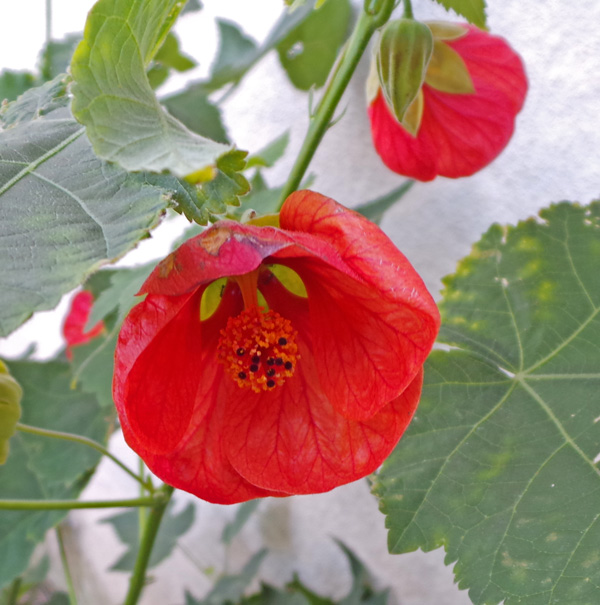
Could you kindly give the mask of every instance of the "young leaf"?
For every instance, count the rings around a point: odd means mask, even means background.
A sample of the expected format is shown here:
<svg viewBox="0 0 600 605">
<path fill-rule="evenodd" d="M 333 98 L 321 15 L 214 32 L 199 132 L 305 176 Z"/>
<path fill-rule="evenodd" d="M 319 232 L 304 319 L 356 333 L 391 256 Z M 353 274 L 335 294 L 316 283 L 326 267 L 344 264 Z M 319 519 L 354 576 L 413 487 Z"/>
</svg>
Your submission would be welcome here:
<svg viewBox="0 0 600 605">
<path fill-rule="evenodd" d="M 531 219 L 514 227 L 492 226 L 458 267 L 457 273 L 445 279 L 440 340 L 453 349 L 434 352 L 426 365 L 424 394 L 414 419 L 401 442 L 375 479 L 374 490 L 387 517 L 390 551 L 396 553 L 446 546 L 448 563 L 456 561 L 455 572 L 460 588 L 467 588 L 474 604 L 561 603 L 593 603 L 597 599 L 600 576 L 598 511 L 600 507 L 600 474 L 597 465 L 600 442 L 600 373 L 600 279 L 600 201 L 585 207 L 561 202 L 541 212 L 539 220 Z"/>
<path fill-rule="evenodd" d="M 302 90 L 323 86 L 334 63 L 339 49 L 345 41 L 349 28 L 352 15 L 352 9 L 349 0 L 330 0 L 320 8 L 312 12 L 276 46 L 280 61 L 294 86 Z"/>
<path fill-rule="evenodd" d="M 117 162 L 129 171 L 146 170 L 157 172 L 167 170 L 181 177 L 215 164 L 218 158 L 228 151 L 228 147 L 195 134 L 166 112 L 157 100 L 146 75 L 146 69 L 160 48 L 184 3 L 174 0 L 99 0 L 89 13 L 83 40 L 75 51 L 71 65 L 74 80 L 72 109 L 75 116 L 84 125 L 97 155 L 104 159 Z"/>
<path fill-rule="evenodd" d="M 6 335 L 21 324 L 35 311 L 51 308 L 58 303 L 60 296 L 78 285 L 103 262 L 123 255 L 158 222 L 160 212 L 167 206 L 171 192 L 148 184 L 145 174 L 129 175 L 117 166 L 97 160 L 81 127 L 63 105 L 69 101 L 64 94 L 64 81 L 54 80 L 37 89 L 31 89 L 18 100 L 4 109 L 0 118 L 5 129 L 0 134 L 0 198 L 3 216 L 0 226 L 0 257 L 4 260 L 0 279 L 0 290 L 5 294 L 0 312 L 0 335 Z"/>
<path fill-rule="evenodd" d="M 195 509 L 191 502 L 178 514 L 173 513 L 173 501 L 168 506 L 163 517 L 152 552 L 148 566 L 150 568 L 154 567 L 169 556 L 175 547 L 178 539 L 188 531 L 194 522 Z M 102 520 L 102 522 L 112 525 L 121 541 L 127 546 L 127 550 L 110 569 L 114 571 L 120 571 L 129 572 L 133 571 L 136 559 L 139 542 L 139 524 L 138 511 L 130 510 Z"/>
<path fill-rule="evenodd" d="M 4 466 L 0 467 L 0 499 L 69 499 L 77 497 L 98 461 L 100 454 L 90 448 L 74 443 L 18 432 L 11 440 L 11 454 Z M 106 439 L 111 415 L 99 407 L 94 397 L 71 387 L 71 374 L 67 364 L 60 362 L 41 363 L 25 361 L 13 361 L 8 364 L 11 373 L 23 387 L 23 423 L 50 429 L 76 433 L 102 442 Z M 46 531 L 60 522 L 66 516 L 66 511 L 17 511 L 1 510 L 0 515 L 0 589 L 25 571 L 35 546 L 44 539 Z"/>
<path fill-rule="evenodd" d="M 481 28 L 486 28 L 486 4 L 485 0 L 435 0 L 448 10 L 452 10 L 466 18 L 471 23 Z"/>
</svg>

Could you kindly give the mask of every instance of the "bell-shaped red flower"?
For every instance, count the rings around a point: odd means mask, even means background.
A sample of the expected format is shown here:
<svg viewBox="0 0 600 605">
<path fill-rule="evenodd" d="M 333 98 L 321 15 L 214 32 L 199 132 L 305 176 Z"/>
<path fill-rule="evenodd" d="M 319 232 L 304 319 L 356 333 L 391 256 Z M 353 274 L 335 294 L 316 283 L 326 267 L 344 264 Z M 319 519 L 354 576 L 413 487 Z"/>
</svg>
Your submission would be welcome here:
<svg viewBox="0 0 600 605">
<path fill-rule="evenodd" d="M 184 244 L 157 266 L 140 290 L 147 297 L 132 310 L 122 326 L 116 351 L 114 397 L 126 440 L 161 480 L 215 503 L 233 503 L 260 497 L 323 492 L 373 472 L 392 450 L 415 412 L 421 390 L 423 365 L 439 329 L 439 312 L 418 274 L 379 228 L 358 214 L 317 193 L 303 191 L 292 194 L 281 208 L 280 228 L 221 221 Z"/>
<path fill-rule="evenodd" d="M 470 25 L 431 23 L 435 43 L 431 61 L 425 75 L 425 80 L 412 112 L 413 135 L 401 124 L 390 110 L 380 88 L 373 94 L 368 110 L 375 148 L 387 166 L 394 172 L 423 181 L 433 180 L 437 175 L 454 178 L 472 175 L 493 161 L 505 147 L 512 136 L 516 116 L 523 106 L 527 88 L 527 79 L 521 59 L 504 40 Z M 453 86 L 457 79 L 470 79 L 471 86 Z M 461 29 L 463 33 L 457 36 L 454 32 Z"/>
<path fill-rule="evenodd" d="M 105 329 L 104 322 L 100 321 L 94 327 L 85 332 L 85 327 L 89 318 L 92 308 L 94 300 L 93 294 L 87 290 L 83 290 L 76 294 L 72 301 L 63 326 L 63 335 L 67 344 L 66 353 L 67 359 L 71 360 L 73 356 L 72 349 L 74 346 L 85 344 L 102 333 Z"/>
</svg>

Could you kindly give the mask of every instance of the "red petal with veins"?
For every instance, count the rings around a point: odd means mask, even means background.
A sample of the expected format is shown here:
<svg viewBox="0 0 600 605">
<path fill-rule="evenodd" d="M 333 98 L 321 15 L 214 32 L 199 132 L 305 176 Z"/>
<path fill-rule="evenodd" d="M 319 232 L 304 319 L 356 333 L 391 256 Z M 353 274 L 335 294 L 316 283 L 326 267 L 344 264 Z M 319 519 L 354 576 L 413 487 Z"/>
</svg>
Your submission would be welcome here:
<svg viewBox="0 0 600 605">
<path fill-rule="evenodd" d="M 421 386 L 422 364 L 433 343 L 440 322 L 436 307 L 415 270 L 376 226 L 331 200 L 313 192 L 299 192 L 288 198 L 281 212 L 281 229 L 222 221 L 184 244 L 157 267 L 141 289 L 148 297 L 131 311 L 123 324 L 116 352 L 114 395 L 126 440 L 162 480 L 212 502 L 231 503 L 260 497 L 324 491 L 368 474 L 387 456 L 408 424 L 417 404 Z M 220 277 L 244 275 L 259 268 L 258 286 L 271 308 L 290 320 L 298 335 L 299 356 L 294 374 L 280 386 L 258 393 L 237 385 L 218 360 L 219 339 L 229 317 L 238 316 L 244 305 L 238 283 L 230 279 L 216 312 L 206 320 L 200 321 L 200 300 L 206 285 Z M 297 297 L 286 290 L 267 268 L 276 263 L 295 269 L 307 285 L 308 299 Z"/>
<path fill-rule="evenodd" d="M 397 121 L 388 108 L 380 91 L 368 109 L 375 148 L 385 163 L 392 171 L 423 181 L 430 181 L 438 175 L 453 178 L 471 175 L 483 168 L 498 156 L 512 136 L 516 116 L 522 107 L 527 89 L 527 80 L 521 59 L 502 38 L 492 35 L 470 25 L 465 36 L 447 43 L 461 55 L 470 73 L 476 92 L 472 94 L 453 94 L 439 91 L 426 84 L 423 85 L 424 107 L 422 122 L 416 138 L 409 134 Z"/>
</svg>

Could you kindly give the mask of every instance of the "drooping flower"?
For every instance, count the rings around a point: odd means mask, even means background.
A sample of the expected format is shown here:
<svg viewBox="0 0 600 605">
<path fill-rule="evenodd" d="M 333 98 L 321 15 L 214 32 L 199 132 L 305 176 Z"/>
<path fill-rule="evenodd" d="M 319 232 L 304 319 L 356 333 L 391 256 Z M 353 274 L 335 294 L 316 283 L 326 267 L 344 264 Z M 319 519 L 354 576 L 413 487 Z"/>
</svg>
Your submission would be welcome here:
<svg viewBox="0 0 600 605">
<path fill-rule="evenodd" d="M 400 123 L 388 106 L 381 89 L 376 87 L 371 91 L 368 111 L 375 148 L 387 166 L 397 173 L 423 181 L 433 180 L 437 175 L 453 178 L 472 175 L 493 161 L 507 145 L 513 133 L 516 116 L 522 108 L 527 90 L 527 79 L 521 59 L 503 39 L 470 25 L 435 22 L 428 24 L 433 34 L 434 42 L 433 51 L 421 90 L 408 112 L 408 121 L 412 123 L 408 129 Z"/>
<path fill-rule="evenodd" d="M 373 472 L 393 449 L 415 411 L 421 391 L 422 366 L 437 334 L 439 319 L 437 308 L 416 271 L 379 228 L 358 214 L 317 193 L 303 191 L 292 194 L 281 208 L 279 227 L 220 221 L 176 250 L 156 267 L 140 290 L 147 297 L 131 310 L 122 327 L 116 351 L 113 393 L 126 441 L 163 481 L 215 503 L 232 503 L 260 497 L 323 492 Z"/>
<path fill-rule="evenodd" d="M 79 345 L 84 344 L 101 334 L 104 330 L 104 324 L 101 320 L 94 327 L 85 332 L 85 327 L 89 318 L 92 308 L 94 300 L 93 294 L 89 291 L 83 290 L 76 294 L 72 301 L 63 326 L 63 335 L 67 344 L 66 351 L 66 355 L 67 359 L 71 360 L 73 356 L 72 347 Z"/>
</svg>

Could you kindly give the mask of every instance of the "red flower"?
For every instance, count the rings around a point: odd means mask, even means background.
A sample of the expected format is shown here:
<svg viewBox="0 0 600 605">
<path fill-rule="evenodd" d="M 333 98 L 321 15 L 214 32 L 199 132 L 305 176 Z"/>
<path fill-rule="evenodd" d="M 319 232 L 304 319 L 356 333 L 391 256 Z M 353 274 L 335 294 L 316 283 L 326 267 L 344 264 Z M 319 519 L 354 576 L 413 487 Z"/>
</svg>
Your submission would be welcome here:
<svg viewBox="0 0 600 605">
<path fill-rule="evenodd" d="M 104 331 L 104 324 L 101 320 L 93 328 L 86 332 L 84 330 L 90 315 L 94 299 L 91 292 L 83 290 L 76 295 L 71 302 L 71 306 L 65 320 L 63 327 L 63 335 L 67 343 L 66 354 L 67 359 L 71 360 L 73 356 L 72 347 L 77 345 L 84 344 L 96 337 Z"/>
<path fill-rule="evenodd" d="M 471 175 L 493 161 L 505 147 L 512 136 L 516 116 L 522 107 L 527 89 L 527 80 L 521 59 L 502 38 L 490 34 L 470 25 L 464 25 L 465 34 L 455 39 L 437 40 L 437 44 L 446 44 L 462 58 L 470 76 L 475 92 L 459 94 L 441 91 L 429 84 L 427 76 L 422 87 L 423 101 L 422 119 L 416 136 L 411 135 L 395 118 L 388 108 L 380 89 L 368 108 L 375 148 L 387 166 L 397 173 L 423 181 L 429 181 L 439 175 L 454 178 Z"/>
<path fill-rule="evenodd" d="M 140 290 L 147 297 L 132 310 L 122 326 L 117 347 L 113 392 L 126 440 L 156 475 L 170 484 L 214 503 L 234 503 L 259 497 L 322 492 L 372 473 L 392 450 L 415 412 L 421 389 L 423 364 L 439 328 L 438 310 L 417 273 L 379 228 L 359 215 L 316 193 L 302 190 L 287 198 L 280 215 L 280 228 L 221 221 L 177 249 L 157 266 Z"/>
</svg>

